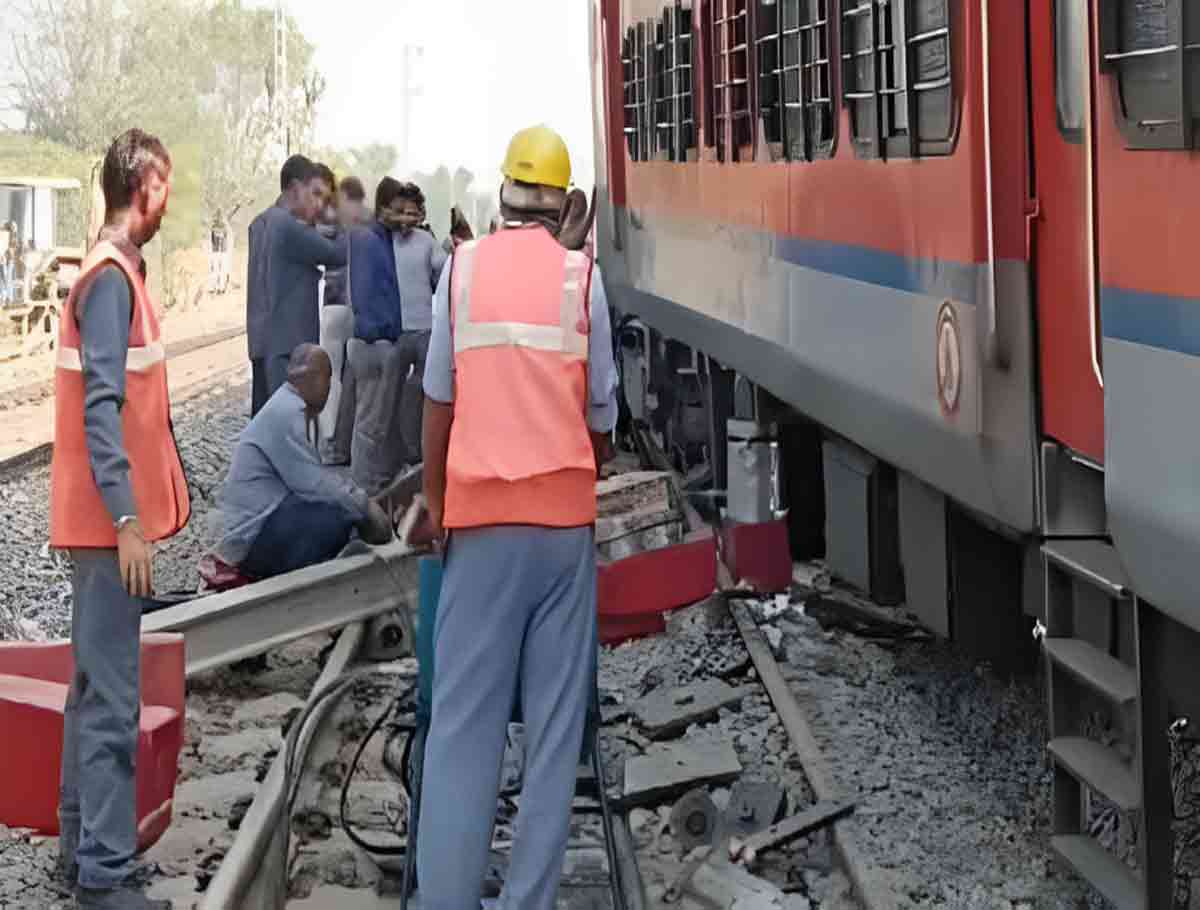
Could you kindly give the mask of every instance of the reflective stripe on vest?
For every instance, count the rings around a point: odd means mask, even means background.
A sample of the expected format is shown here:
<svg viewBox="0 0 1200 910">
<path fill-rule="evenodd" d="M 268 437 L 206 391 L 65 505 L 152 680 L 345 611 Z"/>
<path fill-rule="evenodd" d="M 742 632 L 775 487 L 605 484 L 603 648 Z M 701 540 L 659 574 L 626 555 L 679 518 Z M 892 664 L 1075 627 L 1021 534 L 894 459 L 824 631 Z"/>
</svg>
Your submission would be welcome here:
<svg viewBox="0 0 1200 910">
<path fill-rule="evenodd" d="M 458 353 L 475 349 L 508 345 L 564 354 L 571 358 L 586 360 L 588 354 L 589 330 L 587 310 L 591 262 L 583 253 L 565 250 L 564 272 L 558 325 L 539 324 L 511 321 L 473 321 L 471 317 L 471 287 L 478 241 L 463 244 L 458 250 L 453 268 L 462 270 L 461 282 L 453 297 L 454 351 Z"/>
<path fill-rule="evenodd" d="M 544 228 L 508 229 L 457 248 L 451 267 L 450 312 L 455 364 L 454 416 L 447 462 L 447 485 L 444 524 L 449 528 L 513 524 L 568 527 L 591 525 L 595 517 L 595 465 L 586 423 L 591 260 L 583 254 L 564 250 Z"/>
<path fill-rule="evenodd" d="M 64 307 L 59 327 L 55 377 L 55 437 L 51 473 L 51 544 L 56 547 L 113 547 L 116 543 L 115 527 L 92 474 L 85 430 L 85 386 L 80 332 L 76 316 L 77 305 L 102 267 L 111 263 L 121 270 L 131 290 L 131 315 L 126 368 L 126 393 L 121 412 L 124 445 L 130 466 L 129 477 L 138 517 L 146 538 L 153 541 L 169 538 L 185 526 L 190 516 L 190 501 L 182 465 L 171 430 L 164 347 L 157 318 L 140 273 L 117 247 L 103 242 L 89 252 Z"/>
</svg>

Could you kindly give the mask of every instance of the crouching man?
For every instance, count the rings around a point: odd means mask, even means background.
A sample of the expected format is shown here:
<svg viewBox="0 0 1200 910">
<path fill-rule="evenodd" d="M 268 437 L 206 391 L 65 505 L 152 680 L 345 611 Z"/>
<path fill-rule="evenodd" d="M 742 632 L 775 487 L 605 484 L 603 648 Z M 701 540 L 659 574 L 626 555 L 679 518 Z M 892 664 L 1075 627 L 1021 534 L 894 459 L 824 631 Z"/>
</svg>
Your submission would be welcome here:
<svg viewBox="0 0 1200 910">
<path fill-rule="evenodd" d="M 319 457 L 317 419 L 329 398 L 332 370 L 329 354 L 315 344 L 300 344 L 291 354 L 286 383 L 272 396 L 242 434 L 235 449 L 221 499 L 223 537 L 216 551 L 220 559 L 250 579 L 263 579 L 293 571 L 334 558 L 346 547 L 355 529 L 367 543 L 382 544 L 391 539 L 390 517 L 362 489 L 321 462 Z"/>
</svg>

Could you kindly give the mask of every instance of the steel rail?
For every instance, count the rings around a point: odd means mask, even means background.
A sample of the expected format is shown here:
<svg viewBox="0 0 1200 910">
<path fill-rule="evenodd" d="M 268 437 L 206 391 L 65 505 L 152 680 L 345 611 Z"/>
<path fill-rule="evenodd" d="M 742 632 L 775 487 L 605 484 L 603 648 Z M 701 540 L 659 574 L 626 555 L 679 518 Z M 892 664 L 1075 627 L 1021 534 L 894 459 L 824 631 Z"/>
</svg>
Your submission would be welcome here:
<svg viewBox="0 0 1200 910">
<path fill-rule="evenodd" d="M 753 664 L 790 739 L 818 801 L 835 803 L 841 799 L 840 790 L 813 734 L 808 720 L 780 670 L 767 640 L 744 604 L 732 602 L 737 593 L 730 591 L 729 610 L 750 654 Z M 869 910 L 894 910 L 899 905 L 896 897 L 877 880 L 850 830 L 842 822 L 832 826 L 834 844 L 859 898 Z"/>
<path fill-rule="evenodd" d="M 286 750 L 280 750 L 243 821 L 233 845 L 210 883 L 200 904 L 200 910 L 283 909 L 287 896 L 287 857 L 291 819 L 285 817 L 290 795 Z M 345 628 L 310 695 L 307 706 L 309 713 L 297 740 L 306 744 L 336 704 L 337 698 L 323 698 L 325 692 L 343 676 L 358 654 L 366 639 L 365 623 L 355 622 Z"/>
<path fill-rule="evenodd" d="M 173 632 L 185 635 L 186 671 L 188 677 L 273 650 L 289 642 L 395 611 L 412 616 L 416 608 L 418 561 L 409 545 L 394 542 L 363 555 L 341 558 L 231 591 L 206 596 L 148 614 L 143 618 L 143 632 Z"/>
</svg>

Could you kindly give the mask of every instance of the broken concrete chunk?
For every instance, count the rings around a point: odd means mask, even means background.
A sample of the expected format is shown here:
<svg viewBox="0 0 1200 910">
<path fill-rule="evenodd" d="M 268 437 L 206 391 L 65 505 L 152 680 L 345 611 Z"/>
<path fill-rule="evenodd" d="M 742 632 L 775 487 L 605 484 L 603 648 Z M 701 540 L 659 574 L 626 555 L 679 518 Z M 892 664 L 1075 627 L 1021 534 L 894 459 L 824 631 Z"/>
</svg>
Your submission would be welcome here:
<svg viewBox="0 0 1200 910">
<path fill-rule="evenodd" d="M 646 805 L 663 801 L 694 787 L 707 783 L 721 783 L 735 780 L 743 769 L 732 748 L 728 744 L 708 745 L 678 743 L 653 747 L 644 755 L 630 758 L 625 763 L 623 801 L 627 806 Z"/>
<path fill-rule="evenodd" d="M 750 873 L 724 858 L 714 857 L 698 867 L 684 890 L 698 897 L 714 906 L 739 910 L 784 910 L 787 897 L 779 888 L 769 882 Z"/>
<path fill-rule="evenodd" d="M 656 740 L 668 739 L 682 734 L 691 725 L 715 718 L 720 708 L 736 704 L 753 691 L 753 687 L 733 687 L 716 679 L 698 681 L 676 689 L 653 692 L 641 698 L 631 707 L 640 724 L 650 738 Z"/>
<path fill-rule="evenodd" d="M 635 511 L 668 511 L 672 508 L 669 476 L 664 472 L 643 471 L 623 474 L 598 482 L 596 486 L 598 517 L 603 518 Z"/>
<path fill-rule="evenodd" d="M 614 561 L 639 553 L 662 548 L 680 543 L 684 537 L 685 531 L 682 513 L 677 510 L 652 508 L 638 510 L 598 519 L 596 523 L 596 544 L 599 555 L 605 559 Z"/>
</svg>

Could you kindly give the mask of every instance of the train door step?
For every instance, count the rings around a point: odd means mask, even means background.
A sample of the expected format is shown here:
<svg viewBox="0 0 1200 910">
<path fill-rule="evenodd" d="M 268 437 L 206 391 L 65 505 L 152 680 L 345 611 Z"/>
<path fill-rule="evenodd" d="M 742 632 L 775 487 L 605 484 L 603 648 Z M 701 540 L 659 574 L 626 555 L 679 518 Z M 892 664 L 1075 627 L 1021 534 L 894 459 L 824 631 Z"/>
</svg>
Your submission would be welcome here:
<svg viewBox="0 0 1200 910">
<path fill-rule="evenodd" d="M 1084 835 L 1056 836 L 1050 840 L 1054 851 L 1083 878 L 1088 881 L 1118 910 L 1146 910 L 1143 885 L 1140 879 L 1123 863 L 1088 836 Z"/>
<path fill-rule="evenodd" d="M 1085 784 L 1124 811 L 1135 811 L 1141 808 L 1140 786 L 1136 775 L 1130 765 L 1113 749 L 1086 737 L 1063 736 L 1051 740 L 1047 747 L 1056 762 Z"/>
<path fill-rule="evenodd" d="M 1089 643 L 1077 638 L 1047 637 L 1043 644 L 1047 657 L 1054 665 L 1084 684 L 1099 692 L 1120 708 L 1130 706 L 1138 697 L 1138 686 L 1136 674 L 1132 668 Z"/>
<path fill-rule="evenodd" d="M 1054 764 L 1054 850 L 1074 871 L 1121 910 L 1143 909 L 1147 902 L 1144 882 L 1115 854 L 1088 835 L 1087 793 L 1103 798 L 1125 813 L 1141 813 L 1143 798 L 1137 740 L 1138 679 L 1134 664 L 1133 600 L 1124 568 L 1114 547 L 1103 539 L 1054 539 L 1043 544 L 1046 591 L 1046 637 L 1043 642 L 1048 680 L 1050 740 L 1046 748 Z"/>
<path fill-rule="evenodd" d="M 1112 598 L 1123 598 L 1129 593 L 1127 576 L 1116 550 L 1110 543 L 1101 539 L 1058 539 L 1045 542 L 1041 550 L 1049 561 L 1068 573 L 1104 591 Z"/>
</svg>

